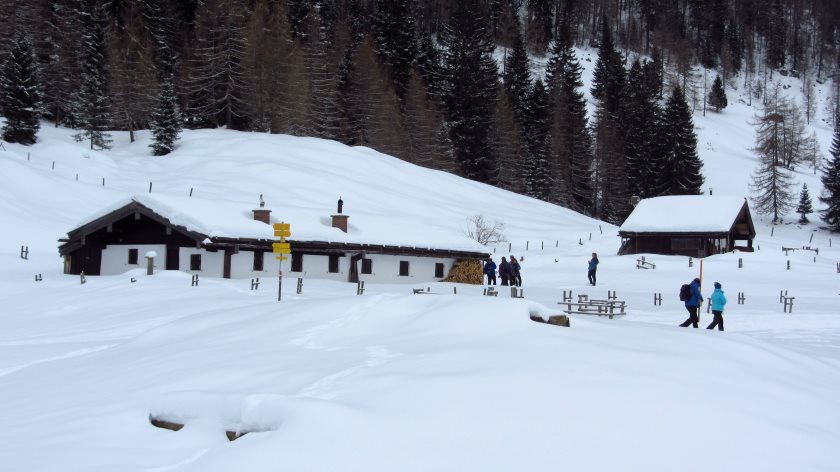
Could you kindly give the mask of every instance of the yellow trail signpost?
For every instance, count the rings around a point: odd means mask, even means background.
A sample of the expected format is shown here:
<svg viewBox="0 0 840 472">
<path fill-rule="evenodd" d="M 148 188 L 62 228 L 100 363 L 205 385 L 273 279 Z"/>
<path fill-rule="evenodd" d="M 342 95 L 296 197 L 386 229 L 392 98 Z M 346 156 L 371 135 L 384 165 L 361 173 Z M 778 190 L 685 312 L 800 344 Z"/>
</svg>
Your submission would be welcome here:
<svg viewBox="0 0 840 472">
<path fill-rule="evenodd" d="M 272 243 L 273 253 L 275 253 L 275 258 L 280 261 L 278 271 L 278 301 L 280 301 L 282 296 L 282 278 L 283 274 L 282 269 L 282 265 L 283 261 L 289 259 L 285 255 L 291 253 L 290 243 L 286 242 L 286 238 L 291 237 L 290 224 L 288 223 L 277 223 L 273 225 L 274 232 L 274 236 L 279 238 L 280 242 Z"/>
</svg>

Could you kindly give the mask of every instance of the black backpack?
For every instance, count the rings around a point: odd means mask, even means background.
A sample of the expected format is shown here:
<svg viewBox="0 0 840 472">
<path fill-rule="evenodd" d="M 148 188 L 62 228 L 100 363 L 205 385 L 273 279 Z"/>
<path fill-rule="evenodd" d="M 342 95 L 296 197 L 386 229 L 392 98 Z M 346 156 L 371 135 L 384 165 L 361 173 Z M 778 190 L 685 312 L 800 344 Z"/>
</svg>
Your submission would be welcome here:
<svg viewBox="0 0 840 472">
<path fill-rule="evenodd" d="M 680 289 L 679 296 L 680 301 L 686 301 L 690 299 L 691 297 L 691 289 L 689 284 L 683 284 Z"/>
</svg>

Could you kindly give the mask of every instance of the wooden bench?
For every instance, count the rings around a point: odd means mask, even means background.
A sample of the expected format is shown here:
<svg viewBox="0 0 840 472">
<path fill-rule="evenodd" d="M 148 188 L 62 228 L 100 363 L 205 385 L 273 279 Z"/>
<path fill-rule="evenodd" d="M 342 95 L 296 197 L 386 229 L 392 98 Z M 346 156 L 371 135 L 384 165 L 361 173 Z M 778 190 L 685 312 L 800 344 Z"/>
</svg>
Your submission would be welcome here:
<svg viewBox="0 0 840 472">
<path fill-rule="evenodd" d="M 619 300 L 593 300 L 584 300 L 577 303 L 569 302 L 558 302 L 558 304 L 566 306 L 566 308 L 563 312 L 569 314 L 582 314 L 602 316 L 606 316 L 610 319 L 616 316 L 626 315 L 626 302 Z"/>
<path fill-rule="evenodd" d="M 434 294 L 427 288 L 428 289 L 419 288 L 415 288 L 413 289 L 412 290 L 413 294 Z"/>
<path fill-rule="evenodd" d="M 638 269 L 655 269 L 655 263 L 652 263 L 645 260 L 644 256 L 641 257 L 641 258 L 636 261 L 637 262 L 636 267 Z"/>
<path fill-rule="evenodd" d="M 493 287 L 488 287 L 483 291 L 483 295 L 488 296 L 498 296 L 498 293 L 500 292 L 496 291 Z"/>
</svg>

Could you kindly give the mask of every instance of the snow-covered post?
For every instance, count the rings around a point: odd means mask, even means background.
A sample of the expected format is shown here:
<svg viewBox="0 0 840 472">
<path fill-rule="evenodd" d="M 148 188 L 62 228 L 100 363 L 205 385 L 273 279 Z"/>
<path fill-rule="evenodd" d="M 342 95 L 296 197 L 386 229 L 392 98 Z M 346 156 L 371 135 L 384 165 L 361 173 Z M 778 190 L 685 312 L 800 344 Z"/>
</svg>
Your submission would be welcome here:
<svg viewBox="0 0 840 472">
<path fill-rule="evenodd" d="M 153 275 L 154 271 L 154 258 L 157 256 L 156 251 L 149 251 L 147 252 L 146 252 L 144 257 L 146 258 L 147 262 L 147 275 Z"/>
</svg>

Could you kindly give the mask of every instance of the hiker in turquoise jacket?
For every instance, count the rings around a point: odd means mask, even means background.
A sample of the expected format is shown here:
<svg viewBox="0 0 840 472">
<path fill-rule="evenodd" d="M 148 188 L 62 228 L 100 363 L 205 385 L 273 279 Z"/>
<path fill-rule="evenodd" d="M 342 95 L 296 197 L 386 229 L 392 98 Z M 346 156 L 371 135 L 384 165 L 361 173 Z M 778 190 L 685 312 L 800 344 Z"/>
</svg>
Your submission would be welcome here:
<svg viewBox="0 0 840 472">
<path fill-rule="evenodd" d="M 716 325 L 720 331 L 724 331 L 724 327 L 722 315 L 724 307 L 727 302 L 726 298 L 719 282 L 715 282 L 714 285 L 715 289 L 710 298 L 711 302 L 711 309 L 714 316 L 713 322 L 706 328 L 712 330 Z"/>
</svg>

